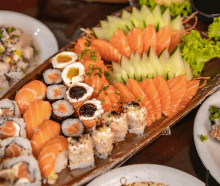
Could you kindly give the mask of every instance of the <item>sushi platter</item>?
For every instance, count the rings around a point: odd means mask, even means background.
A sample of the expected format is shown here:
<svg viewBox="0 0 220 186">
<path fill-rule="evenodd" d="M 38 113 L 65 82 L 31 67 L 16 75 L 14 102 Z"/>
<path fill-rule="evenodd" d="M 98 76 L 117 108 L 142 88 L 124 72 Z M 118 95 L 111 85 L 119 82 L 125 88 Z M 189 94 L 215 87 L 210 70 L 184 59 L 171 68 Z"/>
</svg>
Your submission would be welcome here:
<svg viewBox="0 0 220 186">
<path fill-rule="evenodd" d="M 2 102 L 7 99 L 16 101 L 14 115 L 18 117 L 23 116 L 19 121 L 13 121 L 22 128 L 25 120 L 26 126 L 27 147 L 31 144 L 34 157 L 38 157 L 38 162 L 43 179 L 44 185 L 52 184 L 59 185 L 83 185 L 106 172 L 119 166 L 161 136 L 166 130 L 170 128 L 197 106 L 203 102 L 205 98 L 217 90 L 220 80 L 220 61 L 217 57 L 205 64 L 200 78 L 200 82 L 196 79 L 192 80 L 192 74 L 188 65 L 181 60 L 179 48 L 175 46 L 165 50 L 158 45 L 153 48 L 147 46 L 148 55 L 143 55 L 138 51 L 131 55 L 134 61 L 149 60 L 155 60 L 167 59 L 167 63 L 162 67 L 171 69 L 169 73 L 162 71 L 157 74 L 153 74 L 144 66 L 145 71 L 141 70 L 143 64 L 139 63 L 140 75 L 131 65 L 131 60 L 121 55 L 116 48 L 114 55 L 103 56 L 103 47 L 111 45 L 101 40 L 92 38 L 91 43 L 87 43 L 91 39 L 91 35 L 86 29 L 81 37 L 70 43 L 37 67 L 22 79 L 1 97 Z M 57 161 L 55 167 L 59 166 L 59 175 L 53 171 L 48 173 L 50 151 L 56 141 L 59 147 L 56 157 L 59 161 L 57 166 Z M 164 106 L 157 107 L 156 101 L 151 105 L 148 97 L 154 99 L 155 94 L 165 105 L 167 100 L 163 101 L 161 97 L 164 93 L 166 88 L 171 95 L 169 109 Z M 171 30 L 183 28 L 175 25 L 177 18 L 170 26 L 163 22 L 165 32 L 171 34 Z M 96 25 L 95 30 L 96 34 L 102 37 L 105 30 Z M 71 123 L 76 123 L 78 132 L 72 133 L 68 128 Z M 181 102 L 188 86 L 194 93 L 189 92 L 185 102 Z M 177 106 L 170 106 L 176 104 L 172 96 L 182 96 Z M 127 37 L 131 39 L 140 31 L 136 29 L 133 33 L 127 33 Z M 44 144 L 38 141 L 41 137 L 40 129 L 47 140 Z M 113 83 L 109 83 L 106 78 L 108 74 L 114 75 Z M 203 23 L 198 21 L 196 29 L 201 32 L 205 31 L 199 26 Z M 3 123 L 13 119 L 8 116 L 3 116 Z M 118 11 L 111 16 L 121 17 L 122 11 Z M 134 10 L 130 6 L 122 10 L 127 12 Z M 120 123 L 120 127 L 113 126 L 113 121 Z M 6 161 L 4 167 L 8 168 L 12 165 Z M 9 145 L 12 141 L 6 139 L 5 146 Z M 189 22 L 185 26 L 191 27 L 194 23 Z M 104 132 L 106 136 L 100 141 L 100 137 Z M 27 158 L 27 163 L 32 161 L 34 166 L 35 161 Z M 69 160 L 65 159 L 68 148 Z M 110 43 L 118 43 L 113 38 Z M 92 152 L 95 145 L 95 157 Z M 168 65 L 175 63 L 175 68 Z M 113 61 L 112 66 L 107 61 Z M 151 111 L 150 106 L 156 107 Z M 129 68 L 121 64 L 126 63 Z M 158 32 L 162 39 L 163 34 Z M 58 124 L 63 124 L 61 129 Z M 128 44 L 134 42 L 128 40 Z M 103 71 L 108 72 L 104 76 Z M 130 124 L 124 124 L 125 120 Z M 36 178 L 40 177 L 36 172 Z M 15 103 L 11 101 L 8 105 Z M 16 115 L 18 108 L 20 112 Z M 92 138 L 94 144 L 90 143 Z M 51 131 L 50 135 L 46 130 Z M 133 46 L 130 44 L 131 51 Z M 3 107 L 0 111 L 4 112 Z M 148 28 L 154 30 L 154 27 Z M 128 76 L 123 74 L 127 72 Z M 109 71 L 113 68 L 113 72 Z M 47 125 L 50 129 L 46 129 Z M 63 135 L 59 135 L 62 131 Z"/>
</svg>

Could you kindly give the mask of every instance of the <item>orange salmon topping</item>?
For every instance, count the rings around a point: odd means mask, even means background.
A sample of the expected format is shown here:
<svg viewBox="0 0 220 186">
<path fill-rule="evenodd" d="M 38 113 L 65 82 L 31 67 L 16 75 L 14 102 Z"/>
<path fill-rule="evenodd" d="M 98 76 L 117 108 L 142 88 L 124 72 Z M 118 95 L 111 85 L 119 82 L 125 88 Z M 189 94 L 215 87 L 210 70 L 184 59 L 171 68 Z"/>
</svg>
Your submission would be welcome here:
<svg viewBox="0 0 220 186">
<path fill-rule="evenodd" d="M 52 73 L 48 75 L 48 78 L 54 82 L 57 81 L 57 80 L 59 77 L 60 76 L 59 73 Z"/>
<path fill-rule="evenodd" d="M 71 134 L 75 134 L 79 132 L 80 130 L 79 123 L 74 123 L 70 126 L 66 128 L 68 129 L 65 129 Z"/>
<path fill-rule="evenodd" d="M 17 177 L 20 178 L 26 178 L 31 182 L 32 182 L 34 181 L 34 177 L 31 176 L 28 169 L 28 164 L 23 162 L 22 162 L 19 167 L 18 169 L 18 173 Z"/>
<path fill-rule="evenodd" d="M 58 55 L 57 59 L 56 57 L 57 62 L 61 63 L 66 62 L 68 62 L 72 60 L 73 59 L 69 56 L 64 54 L 59 54 L 61 55 Z"/>
<path fill-rule="evenodd" d="M 60 96 L 58 95 L 62 95 L 62 93 L 63 87 L 58 88 L 60 89 L 56 89 L 52 90 L 54 91 L 54 95 L 53 93 L 54 97 Z"/>
<path fill-rule="evenodd" d="M 8 138 L 9 137 L 13 137 L 15 135 L 16 131 L 16 129 L 14 125 L 13 121 L 8 121 L 2 125 L 1 131 L 2 135 L 2 139 Z"/>
<path fill-rule="evenodd" d="M 63 113 L 65 112 L 69 112 L 68 111 L 65 104 L 61 104 L 59 105 L 57 110 Z"/>
<path fill-rule="evenodd" d="M 14 144 L 10 144 L 6 149 L 6 157 L 11 157 L 9 158 L 13 157 L 17 157 L 21 155 L 21 151 L 24 149 L 22 147 L 18 145 L 13 143 Z"/>
</svg>

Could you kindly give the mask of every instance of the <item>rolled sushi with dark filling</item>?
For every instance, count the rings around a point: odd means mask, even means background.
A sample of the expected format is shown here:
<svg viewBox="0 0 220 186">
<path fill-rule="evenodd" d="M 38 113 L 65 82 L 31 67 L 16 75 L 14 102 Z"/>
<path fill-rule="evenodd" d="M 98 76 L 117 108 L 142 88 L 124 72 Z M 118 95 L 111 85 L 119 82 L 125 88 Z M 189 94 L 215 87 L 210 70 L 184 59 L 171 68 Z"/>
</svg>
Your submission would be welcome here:
<svg viewBox="0 0 220 186">
<path fill-rule="evenodd" d="M 1 141 L 0 146 L 0 158 L 2 158 L 9 157 L 9 158 L 21 156 L 27 156 L 32 155 L 32 148 L 29 140 L 25 138 L 21 137 L 11 137 L 6 139 L 5 139 Z"/>
<path fill-rule="evenodd" d="M 62 99 L 64 99 L 66 91 L 66 87 L 63 85 L 52 85 L 47 87 L 47 93 L 46 91 L 47 98 L 50 102 Z"/>
<path fill-rule="evenodd" d="M 36 159 L 32 156 L 18 156 L 20 157 L 16 157 L 8 159 L 3 161 L 3 168 L 0 172 L 0 179 L 2 179 L 6 181 L 6 185 L 21 186 L 41 186 L 41 176 L 38 164 Z"/>
<path fill-rule="evenodd" d="M 6 115 L 11 116 L 20 117 L 20 113 L 17 103 L 15 101 L 7 99 L 2 99 L 0 102 L 0 116 L 2 115 Z"/>
<path fill-rule="evenodd" d="M 146 120 L 147 114 L 147 109 L 145 107 L 139 106 L 141 105 L 137 102 L 131 101 L 133 102 L 128 102 L 125 104 L 123 104 L 123 113 L 126 113 L 127 115 L 128 130 L 130 133 L 134 133 L 138 135 L 143 134 L 145 128 L 147 124 Z"/>
<path fill-rule="evenodd" d="M 26 138 L 26 133 L 25 129 L 26 125 L 23 119 L 22 118 L 18 118 L 11 116 L 4 115 L 0 117 L 0 139 L 6 139 L 6 138 L 18 136 Z"/>
<path fill-rule="evenodd" d="M 79 111 L 79 118 L 83 123 L 86 129 L 91 130 L 93 126 L 97 125 L 101 125 L 102 120 L 101 117 L 101 116 L 104 112 L 103 107 L 102 109 L 101 101 L 98 100 L 94 98 L 91 100 L 89 100 L 85 102 L 84 103 L 80 108 Z"/>
<path fill-rule="evenodd" d="M 79 117 L 79 109 L 84 102 L 90 99 L 91 99 L 94 89 L 90 86 L 84 83 L 78 83 L 73 86 L 74 87 L 69 88 L 67 92 L 66 91 L 66 95 L 67 101 L 68 99 L 73 106 L 74 108 L 74 115 L 77 117 Z"/>
<path fill-rule="evenodd" d="M 211 128 L 212 130 L 210 131 L 210 135 L 214 138 L 220 141 L 220 108 L 215 107 L 217 106 L 212 105 L 209 110 L 210 114 L 209 119 L 211 123 Z"/>
<path fill-rule="evenodd" d="M 124 140 L 125 138 L 126 140 L 126 135 L 128 131 L 127 114 L 125 113 L 120 113 L 113 111 L 109 112 L 107 112 L 102 115 L 102 123 L 110 127 L 112 132 L 114 133 L 114 138 L 113 143 L 119 142 Z"/>
<path fill-rule="evenodd" d="M 73 137 L 78 137 L 82 135 L 84 131 L 84 126 L 82 122 L 78 119 L 74 118 L 76 119 L 69 118 L 69 119 L 63 121 L 62 126 L 62 131 L 64 135 L 70 137 L 70 136 Z"/>
<path fill-rule="evenodd" d="M 112 132 L 110 127 L 107 127 L 105 124 L 97 129 L 95 126 L 93 131 L 92 129 L 92 137 L 95 150 L 95 155 L 103 159 L 107 159 L 109 155 L 110 155 L 113 148 L 114 133 Z"/>
<path fill-rule="evenodd" d="M 56 69 L 47 69 L 43 74 L 44 82 L 48 85 L 54 84 L 58 84 L 62 82 L 61 71 L 62 70 Z"/>
<path fill-rule="evenodd" d="M 81 136 L 81 138 L 77 140 L 71 137 L 68 137 L 68 150 L 69 166 L 71 170 L 81 168 L 85 168 L 94 166 L 94 155 L 93 148 L 92 139 L 89 134 L 88 134 Z"/>
</svg>

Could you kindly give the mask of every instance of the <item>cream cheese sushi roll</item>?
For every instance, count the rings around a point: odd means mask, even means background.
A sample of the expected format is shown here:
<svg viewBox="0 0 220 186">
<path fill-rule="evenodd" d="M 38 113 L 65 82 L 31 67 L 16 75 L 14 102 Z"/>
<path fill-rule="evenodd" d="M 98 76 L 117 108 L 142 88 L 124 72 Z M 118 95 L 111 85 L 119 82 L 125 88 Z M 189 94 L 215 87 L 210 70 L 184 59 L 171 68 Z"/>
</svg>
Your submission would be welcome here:
<svg viewBox="0 0 220 186">
<path fill-rule="evenodd" d="M 84 81 L 85 73 L 85 67 L 81 64 L 83 63 L 77 62 L 66 66 L 64 70 L 62 72 L 62 78 L 65 86 L 67 86 L 69 88 L 75 85 L 76 84 Z"/>
<path fill-rule="evenodd" d="M 123 112 L 126 113 L 127 113 L 128 131 L 131 133 L 134 133 L 138 135 L 143 134 L 145 128 L 147 124 L 146 120 L 147 114 L 147 109 L 144 107 L 140 106 L 140 104 L 136 102 L 132 101 L 133 102 L 128 102 L 125 104 L 123 104 Z"/>
<path fill-rule="evenodd" d="M 26 125 L 23 119 L 21 118 L 15 118 L 17 117 L 3 115 L 3 116 L 0 117 L 0 139 L 6 139 L 6 138 L 18 136 L 26 138 L 26 133 L 25 129 Z"/>
<path fill-rule="evenodd" d="M 3 115 L 14 116 L 19 118 L 20 117 L 20 113 L 17 103 L 15 101 L 7 99 L 3 99 L 1 100 L 0 101 L 0 116 Z"/>
<path fill-rule="evenodd" d="M 68 120 L 64 120 L 62 124 L 62 132 L 65 136 L 72 137 L 78 137 L 82 135 L 84 131 L 84 126 L 82 122 L 78 119 L 66 119 Z"/>
<path fill-rule="evenodd" d="M 61 71 L 62 70 L 56 69 L 47 69 L 43 74 L 44 81 L 47 85 L 54 84 L 58 84 L 62 82 Z"/>
<path fill-rule="evenodd" d="M 75 62 L 77 60 L 78 56 L 73 52 L 67 51 L 63 51 L 52 58 L 52 62 L 53 68 L 59 69 L 62 70 L 68 65 Z"/>
<path fill-rule="evenodd" d="M 114 139 L 113 143 L 119 142 L 124 140 L 125 138 L 126 140 L 126 135 L 128 131 L 127 114 L 125 113 L 120 113 L 113 111 L 109 111 L 111 112 L 107 112 L 102 115 L 102 123 L 105 124 L 111 128 L 113 133 L 114 133 Z"/>
<path fill-rule="evenodd" d="M 77 83 L 72 87 L 67 90 L 66 95 L 66 99 L 70 101 L 74 108 L 74 115 L 77 117 L 79 117 L 79 109 L 84 102 L 90 99 L 91 99 L 94 89 L 90 86 L 84 83 Z"/>
<path fill-rule="evenodd" d="M 50 102 L 61 99 L 64 99 L 66 92 L 66 87 L 63 85 L 52 85 L 47 87 L 47 93 L 46 91 L 47 98 Z"/>
<path fill-rule="evenodd" d="M 95 155 L 103 159 L 107 159 L 109 155 L 110 155 L 113 148 L 114 133 L 111 130 L 111 128 L 104 125 L 101 127 L 100 127 L 97 129 L 92 130 L 92 137 L 95 150 Z"/>
<path fill-rule="evenodd" d="M 0 142 L 0 158 L 2 158 L 9 157 L 9 158 L 21 156 L 27 156 L 32 155 L 32 148 L 29 140 L 25 138 L 21 137 L 12 137 L 5 139 Z"/>
<path fill-rule="evenodd" d="M 82 137 L 78 140 L 77 140 L 71 137 L 68 137 L 68 149 L 69 167 L 71 170 L 81 168 L 85 168 L 94 166 L 94 155 L 93 148 L 92 139 L 89 134 L 88 134 L 81 136 Z"/>
<path fill-rule="evenodd" d="M 38 164 L 36 160 L 33 156 L 18 156 L 20 157 L 16 157 L 8 159 L 3 161 L 3 170 L 0 171 L 0 178 L 7 180 L 7 185 L 20 186 L 41 186 L 41 176 Z"/>
<path fill-rule="evenodd" d="M 86 129 L 90 130 L 93 126 L 98 125 L 100 125 L 102 121 L 101 118 L 101 116 L 104 112 L 103 107 L 102 109 L 101 101 L 97 100 L 94 98 L 92 99 L 87 101 L 80 107 L 79 112 L 79 118 L 83 123 Z"/>
</svg>

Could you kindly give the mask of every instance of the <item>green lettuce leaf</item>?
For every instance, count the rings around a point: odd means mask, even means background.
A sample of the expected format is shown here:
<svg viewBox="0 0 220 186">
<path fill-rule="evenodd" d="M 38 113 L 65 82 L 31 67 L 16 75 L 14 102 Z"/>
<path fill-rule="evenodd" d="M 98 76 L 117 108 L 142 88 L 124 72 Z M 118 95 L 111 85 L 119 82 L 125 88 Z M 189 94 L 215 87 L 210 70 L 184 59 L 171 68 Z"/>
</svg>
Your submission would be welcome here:
<svg viewBox="0 0 220 186">
<path fill-rule="evenodd" d="M 209 39 L 210 38 L 212 38 L 216 40 L 220 40 L 220 17 L 216 18 L 214 18 L 213 21 L 213 23 L 209 25 L 208 32 Z"/>
</svg>

